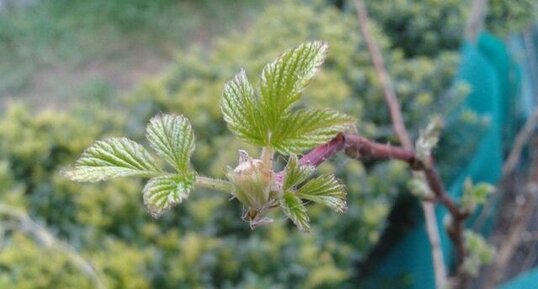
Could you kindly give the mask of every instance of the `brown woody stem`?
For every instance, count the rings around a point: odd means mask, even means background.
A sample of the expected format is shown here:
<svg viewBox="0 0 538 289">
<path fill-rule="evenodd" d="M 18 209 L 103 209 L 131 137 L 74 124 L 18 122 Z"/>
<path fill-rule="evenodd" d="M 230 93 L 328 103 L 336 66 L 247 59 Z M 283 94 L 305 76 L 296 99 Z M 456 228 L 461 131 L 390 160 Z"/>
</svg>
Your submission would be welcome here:
<svg viewBox="0 0 538 289">
<path fill-rule="evenodd" d="M 389 111 L 394 131 L 403 147 L 409 150 L 413 150 L 413 144 L 404 123 L 400 104 L 397 97 L 388 72 L 385 66 L 381 50 L 369 29 L 369 19 L 367 9 L 364 0 L 355 0 L 355 4 L 360 31 L 366 43 L 376 73 L 379 79 L 384 92 L 385 102 Z M 423 199 L 422 204 L 426 226 L 426 232 L 431 246 L 436 288 L 445 288 L 446 284 L 446 272 L 443 255 L 440 246 L 440 238 L 433 203 Z M 420 177 L 420 173 L 414 172 L 414 177 Z M 438 188 L 442 188 L 440 181 Z"/>
<path fill-rule="evenodd" d="M 445 191 L 439 176 L 433 165 L 433 160 L 425 162 L 417 158 L 415 152 L 401 147 L 388 144 L 378 143 L 363 137 L 353 134 L 340 134 L 327 143 L 319 146 L 303 156 L 299 161 L 301 165 L 308 165 L 317 166 L 334 156 L 338 152 L 344 150 L 349 157 L 356 159 L 369 159 L 384 160 L 393 159 L 406 162 L 414 170 L 423 172 L 427 182 L 435 197 L 433 201 L 438 202 L 445 206 L 452 217 L 453 221 L 447 230 L 450 238 L 456 249 L 458 260 L 458 268 L 462 263 L 466 254 L 465 252 L 463 236 L 464 221 L 468 216 L 468 212 L 461 211 L 458 206 L 449 195 Z"/>
</svg>

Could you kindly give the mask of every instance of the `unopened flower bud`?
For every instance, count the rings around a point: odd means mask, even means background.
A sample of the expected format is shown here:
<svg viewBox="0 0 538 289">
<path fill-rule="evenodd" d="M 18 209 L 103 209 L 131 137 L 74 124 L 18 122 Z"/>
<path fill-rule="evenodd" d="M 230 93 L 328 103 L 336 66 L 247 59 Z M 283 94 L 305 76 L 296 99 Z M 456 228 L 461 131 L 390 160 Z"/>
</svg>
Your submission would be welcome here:
<svg viewBox="0 0 538 289">
<path fill-rule="evenodd" d="M 271 190 L 273 179 L 273 170 L 265 164 L 262 160 L 249 158 L 246 152 L 240 150 L 240 160 L 238 166 L 228 173 L 228 178 L 234 186 L 234 195 L 240 201 L 249 208 L 249 220 L 255 218 L 258 212 L 264 210 L 267 206 L 271 196 Z"/>
</svg>

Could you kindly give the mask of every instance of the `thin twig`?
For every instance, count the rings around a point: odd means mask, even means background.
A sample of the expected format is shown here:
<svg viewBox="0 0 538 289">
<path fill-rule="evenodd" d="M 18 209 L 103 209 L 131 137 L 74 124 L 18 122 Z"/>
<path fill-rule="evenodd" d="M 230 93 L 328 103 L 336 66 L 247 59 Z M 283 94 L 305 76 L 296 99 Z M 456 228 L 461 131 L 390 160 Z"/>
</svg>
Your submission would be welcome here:
<svg viewBox="0 0 538 289">
<path fill-rule="evenodd" d="M 522 151 L 529 141 L 535 130 L 538 124 L 538 108 L 536 108 L 529 117 L 523 126 L 517 134 L 514 143 L 510 152 L 503 165 L 502 170 L 501 184 L 503 184 L 516 168 L 519 163 L 521 156 Z M 495 208 L 496 201 L 492 200 L 485 205 L 480 215 L 475 223 L 474 228 L 480 228 Z M 494 197 L 495 198 L 499 197 L 497 193 Z"/>
<path fill-rule="evenodd" d="M 339 134 L 331 141 L 318 147 L 305 155 L 299 160 L 300 164 L 316 166 L 329 159 L 343 149 L 349 157 L 360 160 L 367 159 L 373 159 L 380 160 L 393 159 L 406 162 L 415 171 L 421 171 L 430 187 L 435 197 L 434 201 L 438 202 L 447 208 L 453 219 L 453 226 L 448 228 L 449 235 L 456 248 L 459 264 L 463 261 L 465 254 L 463 238 L 463 221 L 468 217 L 468 213 L 460 210 L 456 204 L 443 189 L 439 176 L 436 171 L 430 164 L 434 162 L 431 160 L 424 162 L 418 158 L 413 150 L 409 150 L 402 147 L 379 143 L 375 142 L 363 137 L 353 134 Z M 277 182 L 282 179 L 282 172 L 276 174 L 275 179 Z M 438 246 L 439 243 L 433 245 Z"/>
<path fill-rule="evenodd" d="M 532 155 L 531 169 L 524 190 L 523 195 L 516 197 L 517 206 L 514 210 L 514 216 L 511 222 L 509 231 L 497 250 L 498 254 L 495 257 L 488 271 L 484 289 L 492 289 L 500 282 L 505 268 L 517 248 L 521 242 L 521 236 L 525 230 L 528 222 L 532 214 L 538 194 L 538 152 L 534 151 Z M 513 170 L 518 162 L 520 153 L 525 145 L 529 140 L 536 127 L 538 119 L 538 111 L 537 109 L 517 135 L 514 147 L 511 152 L 510 155 L 503 168 L 506 168 L 504 177 L 508 176 Z"/>
<path fill-rule="evenodd" d="M 376 142 L 355 134 L 339 134 L 330 141 L 316 148 L 304 155 L 298 162 L 302 165 L 306 165 L 317 166 L 334 156 L 339 151 L 344 150 L 349 157 L 360 160 L 367 159 L 385 160 L 392 159 L 403 161 L 407 163 L 415 171 L 422 171 L 435 196 L 435 200 L 444 205 L 453 216 L 458 219 L 467 217 L 468 213 L 461 211 L 453 200 L 448 195 L 444 190 L 439 177 L 435 169 L 431 166 L 432 160 L 422 161 L 416 155 L 415 151 L 398 146 Z M 281 173 L 277 173 L 276 179 L 282 178 Z"/>
<path fill-rule="evenodd" d="M 413 150 L 413 146 L 405 125 L 401 111 L 401 107 L 390 79 L 389 75 L 386 70 L 380 49 L 370 32 L 368 25 L 368 15 L 364 0 L 355 0 L 355 5 L 361 33 L 367 45 L 376 72 L 383 88 L 385 100 L 389 110 L 392 122 L 393 129 L 405 149 Z M 432 259 L 434 267 L 436 287 L 441 288 L 445 287 L 446 279 L 446 272 L 442 252 L 440 246 L 440 239 L 434 207 L 433 203 L 422 200 L 422 206 L 425 217 L 426 230 L 432 251 Z"/>
<path fill-rule="evenodd" d="M 343 136 L 347 155 L 354 158 L 361 159 L 365 158 L 384 159 L 395 159 L 407 162 L 413 170 L 423 172 L 427 182 L 436 197 L 436 200 L 446 207 L 453 217 L 457 219 L 467 218 L 467 213 L 461 211 L 455 203 L 444 190 L 439 176 L 436 171 L 431 165 L 432 161 L 424 162 L 418 158 L 413 150 L 406 149 L 401 147 L 377 143 L 360 136 L 351 134 L 347 134 L 336 137 L 340 138 Z"/>
<path fill-rule="evenodd" d="M 400 105 L 390 79 L 389 75 L 386 70 L 380 48 L 370 32 L 367 10 L 363 0 L 355 0 L 355 5 L 361 33 L 367 45 L 374 68 L 383 88 L 385 101 L 389 109 L 391 119 L 394 131 L 398 137 L 404 148 L 412 149 L 413 145 L 406 128 L 401 111 Z"/>
<path fill-rule="evenodd" d="M 503 276 L 502 272 L 508 263 L 516 249 L 521 242 L 521 235 L 525 230 L 534 207 L 535 196 L 538 192 L 538 183 L 530 183 L 526 189 L 527 193 L 522 198 L 515 210 L 514 216 L 509 231 L 506 235 L 506 238 L 497 250 L 498 253 L 493 261 L 488 273 L 484 287 L 486 289 L 492 289 L 497 285 Z"/>
<path fill-rule="evenodd" d="M 532 115 L 528 118 L 524 126 L 517 135 L 513 146 L 508 157 L 505 162 L 502 169 L 502 173 L 504 177 L 510 175 L 516 167 L 519 162 L 521 153 L 523 149 L 528 142 L 534 131 L 538 123 L 538 108 L 533 111 Z"/>
<path fill-rule="evenodd" d="M 538 242 L 538 232 L 534 231 L 536 232 L 525 232 L 527 233 L 523 236 L 522 241 L 523 242 L 529 243 L 530 242 Z"/>
<path fill-rule="evenodd" d="M 44 246 L 56 248 L 68 254 L 68 255 L 71 260 L 87 277 L 91 279 L 94 284 L 96 289 L 106 289 L 106 287 L 97 273 L 94 269 L 90 262 L 83 258 L 71 245 L 56 238 L 45 228 L 33 221 L 27 213 L 22 210 L 15 207 L 4 204 L 0 204 L 0 215 L 4 215 L 16 220 L 19 229 L 24 232 L 32 235 L 40 243 Z"/>
<path fill-rule="evenodd" d="M 470 14 L 465 30 L 465 36 L 468 41 L 475 42 L 477 37 L 479 33 L 482 29 L 484 24 L 484 20 L 486 16 L 487 12 L 488 4 L 488 0 L 473 0 L 472 3 Z"/>
</svg>

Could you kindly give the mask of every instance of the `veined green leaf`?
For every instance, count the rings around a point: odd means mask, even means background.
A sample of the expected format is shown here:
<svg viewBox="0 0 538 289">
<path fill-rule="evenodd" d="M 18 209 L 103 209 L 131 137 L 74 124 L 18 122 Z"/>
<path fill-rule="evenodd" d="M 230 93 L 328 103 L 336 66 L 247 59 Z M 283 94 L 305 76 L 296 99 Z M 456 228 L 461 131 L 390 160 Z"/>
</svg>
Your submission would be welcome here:
<svg viewBox="0 0 538 289">
<path fill-rule="evenodd" d="M 268 123 L 276 128 L 281 119 L 288 110 L 300 97 L 302 91 L 313 77 L 318 71 L 320 66 L 325 60 L 328 47 L 326 43 L 319 41 L 315 41 L 302 44 L 285 52 L 265 67 L 261 75 L 260 89 L 261 99 L 261 104 Z"/>
<path fill-rule="evenodd" d="M 195 147 L 194 140 L 194 136 L 190 122 L 184 116 L 165 114 L 161 114 L 152 118 L 149 123 L 146 130 L 146 136 L 149 141 L 152 148 L 156 150 L 159 155 L 171 165 L 180 173 L 186 173 L 189 167 L 190 157 Z"/>
<path fill-rule="evenodd" d="M 493 259 L 495 255 L 495 248 L 484 239 L 481 235 L 470 230 L 464 230 L 464 244 L 465 248 L 468 253 L 465 257 L 462 267 L 465 272 L 472 276 L 476 276 L 482 266 L 489 264 Z"/>
<path fill-rule="evenodd" d="M 300 98 L 302 91 L 317 72 L 325 59 L 327 51 L 327 45 L 319 40 L 302 44 L 295 48 L 288 50 L 264 68 L 259 86 L 259 96 L 248 81 L 243 70 L 226 84 L 224 90 L 222 108 L 225 120 L 232 131 L 243 140 L 255 145 L 271 147 L 282 153 L 300 153 L 304 151 L 329 140 L 353 122 L 352 118 L 343 114 L 328 110 L 306 110 L 292 111 L 292 107 Z"/>
<path fill-rule="evenodd" d="M 344 212 L 347 208 L 345 187 L 332 175 L 322 175 L 305 183 L 297 192 L 298 198 L 309 200 L 313 202 L 322 204 L 327 206 L 338 212 Z"/>
<path fill-rule="evenodd" d="M 283 153 L 299 153 L 324 143 L 328 141 L 347 128 L 353 123 L 353 118 L 347 115 L 331 110 L 318 110 L 311 109 L 307 110 L 300 110 L 288 116 L 284 122 L 285 126 L 282 130 L 282 135 L 275 135 L 273 144 L 277 150 Z"/>
<path fill-rule="evenodd" d="M 178 204 L 188 197 L 195 181 L 195 175 L 190 173 L 182 175 L 168 175 L 160 176 L 150 179 L 143 189 L 143 195 L 144 203 L 147 207 L 151 215 L 155 218 L 160 217 L 165 211 Z"/>
<path fill-rule="evenodd" d="M 309 223 L 309 219 L 306 208 L 303 204 L 300 198 L 292 192 L 285 192 L 280 200 L 280 205 L 282 209 L 286 216 L 290 218 L 295 225 L 302 231 L 309 231 L 310 229 Z"/>
<path fill-rule="evenodd" d="M 425 129 L 420 129 L 420 135 L 415 144 L 416 155 L 418 159 L 422 161 L 427 162 L 430 156 L 432 151 L 437 145 L 439 141 L 439 137 L 443 126 L 442 119 L 438 116 L 433 117 Z"/>
<path fill-rule="evenodd" d="M 289 158 L 288 163 L 284 171 L 285 173 L 283 181 L 283 190 L 285 191 L 290 189 L 295 186 L 299 185 L 305 181 L 315 171 L 315 167 L 311 166 L 301 166 L 296 155 L 291 155 Z"/>
<path fill-rule="evenodd" d="M 257 105 L 257 99 L 253 88 L 247 78 L 244 70 L 241 70 L 234 78 L 225 84 L 223 95 L 223 99 L 221 107 L 224 117 L 229 129 L 242 139 L 248 142 L 259 145 L 265 145 L 267 130 L 259 123 L 263 120 Z"/>
<path fill-rule="evenodd" d="M 495 191 L 495 187 L 490 184 L 486 183 L 482 183 L 474 184 L 471 179 L 466 179 L 464 183 L 464 188 L 462 196 L 460 202 L 461 206 L 465 209 L 472 212 L 476 207 L 476 206 L 483 205 L 487 202 L 489 196 Z"/>
<path fill-rule="evenodd" d="M 105 180 L 116 177 L 133 176 L 151 177 L 160 173 L 160 169 L 156 167 L 154 159 L 151 156 L 140 144 L 126 138 L 109 138 L 109 139 L 98 141 L 85 150 L 75 164 L 74 168 L 65 172 L 65 176 L 74 181 L 82 181 L 95 182 Z"/>
</svg>

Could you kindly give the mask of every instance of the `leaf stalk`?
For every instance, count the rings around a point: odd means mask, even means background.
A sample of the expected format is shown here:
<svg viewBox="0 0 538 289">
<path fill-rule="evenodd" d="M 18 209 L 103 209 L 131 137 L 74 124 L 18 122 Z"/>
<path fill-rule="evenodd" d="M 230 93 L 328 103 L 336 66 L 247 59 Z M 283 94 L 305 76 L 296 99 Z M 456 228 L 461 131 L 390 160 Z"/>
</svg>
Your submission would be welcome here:
<svg viewBox="0 0 538 289">
<path fill-rule="evenodd" d="M 196 179 L 196 183 L 195 184 L 197 187 L 210 189 L 223 192 L 230 193 L 233 191 L 233 187 L 231 183 L 227 181 L 216 179 L 211 178 L 202 176 L 198 176 Z"/>
</svg>

